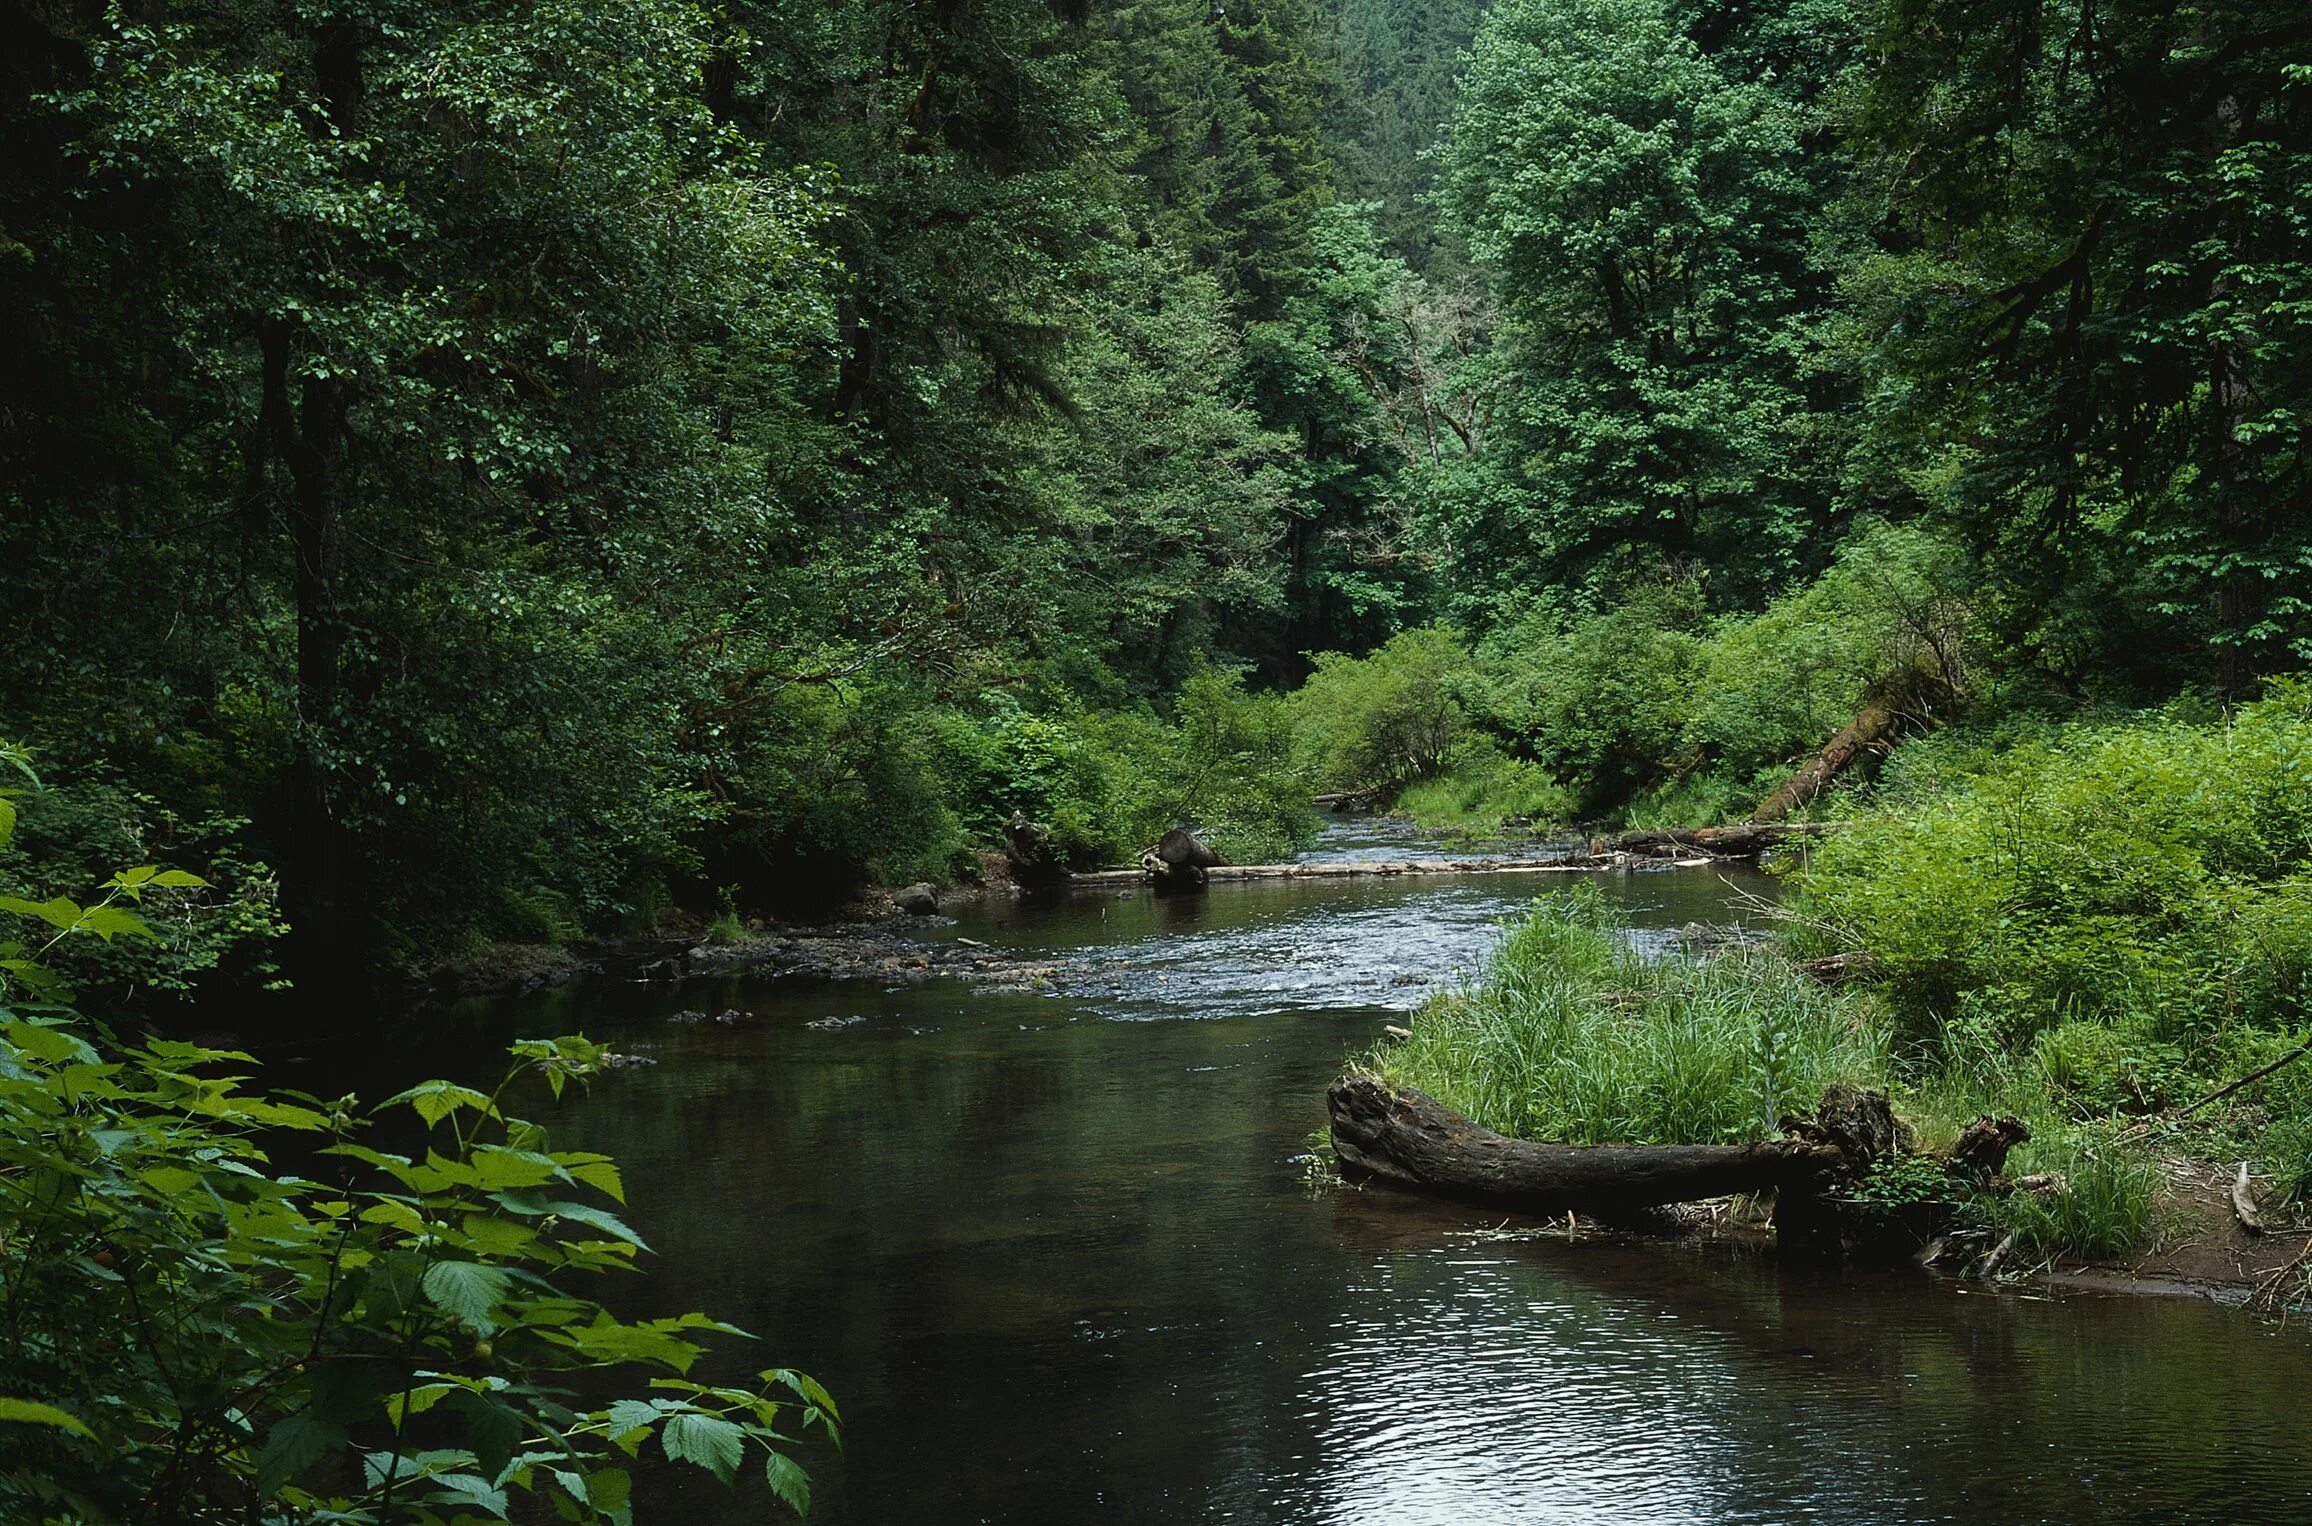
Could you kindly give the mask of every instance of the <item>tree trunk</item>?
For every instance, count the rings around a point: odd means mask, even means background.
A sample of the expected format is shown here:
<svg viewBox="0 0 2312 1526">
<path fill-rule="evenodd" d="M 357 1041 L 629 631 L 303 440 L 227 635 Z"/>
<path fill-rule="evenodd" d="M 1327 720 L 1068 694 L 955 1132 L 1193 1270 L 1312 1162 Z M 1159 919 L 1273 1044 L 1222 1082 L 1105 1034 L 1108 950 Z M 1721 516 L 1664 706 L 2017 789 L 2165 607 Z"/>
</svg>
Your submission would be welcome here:
<svg viewBox="0 0 2312 1526">
<path fill-rule="evenodd" d="M 1512 1140 L 1453 1112 L 1418 1090 L 1393 1090 L 1375 1077 L 1352 1074 L 1335 1081 L 1328 1095 L 1332 1143 L 1346 1176 L 1373 1178 L 1439 1195 L 1542 1215 L 1578 1212 L 1611 1214 L 1738 1193 L 1792 1188 L 1811 1193 L 1842 1172 L 1847 1159 L 1835 1145 L 1793 1140 L 1717 1146 L 1573 1146 Z"/>
<path fill-rule="evenodd" d="M 1774 1192 L 1778 1238 L 1826 1252 L 1895 1242 L 1915 1243 L 1947 1226 L 1967 1193 L 1995 1186 L 2010 1148 L 2031 1138 L 2028 1128 L 2015 1118 L 1981 1118 L 1968 1125 L 1951 1151 L 1928 1157 L 1944 1168 L 1949 1191 L 1889 1214 L 1846 1194 L 1879 1160 L 1911 1155 L 1911 1131 L 1893 1113 L 1885 1093 L 1834 1084 L 1812 1116 L 1781 1119 L 1784 1138 L 1742 1145 L 1686 1146 L 1572 1146 L 1511 1139 L 1452 1111 L 1416 1089 L 1393 1089 L 1371 1075 L 1350 1073 L 1335 1081 L 1328 1094 L 1332 1142 L 1344 1175 L 1549 1218 L 1569 1212 L 1625 1218 L 1653 1208 L 1733 1194 Z"/>
<path fill-rule="evenodd" d="M 1899 735 L 1904 719 L 1890 692 L 1875 688 L 1855 717 L 1813 757 L 1800 767 L 1751 814 L 1752 824 L 1776 823 L 1817 798 L 1855 759 L 1872 750 L 1886 747 Z"/>
<path fill-rule="evenodd" d="M 344 903 L 343 846 L 331 799 L 329 757 L 338 727 L 343 627 L 337 604 L 337 583 L 342 564 L 343 473 L 346 442 L 343 400 L 333 382 L 305 379 L 293 418 L 288 398 L 288 370 L 293 330 L 285 320 L 269 319 L 261 327 L 260 345 L 264 369 L 262 415 L 271 424 L 273 451 L 290 471 L 296 621 L 297 745 L 292 769 L 291 844 L 283 876 L 283 898 L 294 944 L 293 968 L 300 985 L 311 991 L 344 975 L 350 967 L 351 943 Z"/>
<path fill-rule="evenodd" d="M 1616 836 L 1611 845 L 1622 852 L 1653 853 L 1683 848 L 1704 852 L 1716 857 L 1737 858 L 1752 857 L 1792 839 L 1814 835 L 1823 830 L 1820 824 L 1757 823 L 1693 829 L 1629 831 Z"/>
</svg>

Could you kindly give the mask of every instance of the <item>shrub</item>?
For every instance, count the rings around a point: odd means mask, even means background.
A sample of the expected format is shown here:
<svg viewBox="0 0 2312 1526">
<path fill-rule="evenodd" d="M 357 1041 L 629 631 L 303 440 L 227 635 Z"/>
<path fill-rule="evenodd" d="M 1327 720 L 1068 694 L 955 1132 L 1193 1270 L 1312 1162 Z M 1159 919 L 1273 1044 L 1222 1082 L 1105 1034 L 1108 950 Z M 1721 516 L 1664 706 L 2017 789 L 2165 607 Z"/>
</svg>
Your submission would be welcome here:
<svg viewBox="0 0 2312 1526">
<path fill-rule="evenodd" d="M 1479 648 L 1479 669 L 1465 686 L 1484 725 L 1569 788 L 1582 812 L 1610 810 L 1678 764 L 1684 718 L 1690 709 L 1704 617 L 1700 584 L 1691 578 L 1671 577 L 1637 588 L 1605 612 L 1577 619 L 1545 606 L 1490 634 Z"/>
<path fill-rule="evenodd" d="M 1953 1014 L 1968 994 L 1996 990 L 2018 1013 L 2017 1042 L 2071 1018 L 2108 1024 L 2141 1019 L 2149 1037 L 2168 1043 L 2246 1023 L 2289 1026 L 2301 1017 L 2312 941 L 2312 689 L 2282 683 L 2222 726 L 2151 715 L 2126 724 L 2080 726 L 2047 744 L 2016 749 L 1952 792 L 1922 801 L 1898 800 L 1826 841 L 1799 879 L 1799 910 L 1844 946 L 1866 949 L 1914 1014 Z"/>
<path fill-rule="evenodd" d="M 1506 825 L 1563 822 L 1571 811 L 1572 797 L 1538 765 L 1510 756 L 1490 740 L 1478 736 L 1461 744 L 1444 776 L 1409 787 L 1398 796 L 1395 806 L 1424 827 L 1480 835 L 1499 833 Z"/>
<path fill-rule="evenodd" d="M 810 1378 L 771 1368 L 749 1389 L 691 1379 L 707 1340 L 741 1333 L 699 1314 L 626 1322 L 570 1287 L 599 1273 L 632 1270 L 644 1245 L 616 1214 L 624 1184 L 608 1156 L 553 1149 L 546 1129 L 506 1110 L 517 1079 L 539 1078 L 555 1096 L 601 1064 L 602 1051 L 578 1038 L 517 1043 L 514 1068 L 493 1094 L 437 1080 L 369 1109 L 243 1090 L 249 1055 L 160 1039 L 124 1043 L 70 1011 L 41 954 L 69 941 L 151 937 L 134 905 L 192 884 L 189 873 L 139 868 L 114 875 L 97 904 L 0 896 L 0 909 L 40 931 L 40 947 L 0 946 L 0 1515 L 10 1520 L 442 1522 L 528 1518 L 547 1508 L 564 1520 L 630 1522 L 631 1460 L 647 1444 L 729 1481 L 749 1458 L 779 1498 L 804 1509 L 807 1481 L 787 1453 L 793 1426 L 834 1428 L 834 1405 Z M 601 1372 L 649 1375 L 650 1397 L 574 1400 L 572 1381 Z M 400 1154 L 364 1140 L 373 1118 L 407 1113 L 423 1154 Z M 14 804 L 0 791 L 0 839 L 13 828 Z M 288 1151 L 310 1162 L 298 1171 L 275 1164 Z"/>
<path fill-rule="evenodd" d="M 1337 653 L 1315 654 L 1315 670 L 1292 700 L 1292 718 L 1304 761 L 1321 788 L 1344 791 L 1371 791 L 1390 799 L 1407 786 L 1440 775 L 1466 731 L 1467 719 L 1457 688 L 1469 669 L 1469 655 L 1457 632 L 1435 625 L 1401 632 L 1364 659 Z"/>
<path fill-rule="evenodd" d="M 981 716 L 953 709 L 934 712 L 926 729 L 925 755 L 954 816 L 982 841 L 999 842 L 1002 825 L 1015 810 L 1051 829 L 1055 846 L 1078 868 L 1127 861 L 1176 824 L 1199 825 L 1222 854 L 1241 863 L 1284 856 L 1318 829 L 1305 779 L 1294 764 L 1292 730 L 1281 698 L 1248 694 L 1235 675 L 1200 670 L 1182 681 L 1168 722 L 1145 710 L 1027 712 L 1007 695 L 991 695 Z"/>
</svg>

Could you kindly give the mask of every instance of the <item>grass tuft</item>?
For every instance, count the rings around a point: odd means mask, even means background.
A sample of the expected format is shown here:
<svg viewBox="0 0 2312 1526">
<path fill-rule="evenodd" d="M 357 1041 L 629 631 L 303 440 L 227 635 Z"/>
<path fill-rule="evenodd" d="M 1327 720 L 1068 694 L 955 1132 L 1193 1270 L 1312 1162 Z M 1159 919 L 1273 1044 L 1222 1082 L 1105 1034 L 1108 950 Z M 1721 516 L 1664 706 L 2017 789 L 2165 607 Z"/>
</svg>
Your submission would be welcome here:
<svg viewBox="0 0 2312 1526">
<path fill-rule="evenodd" d="M 1593 888 L 1545 897 L 1509 931 L 1486 977 L 1472 989 L 1432 1000 L 1413 1020 L 1410 1039 L 1377 1052 L 1370 1063 L 1391 1084 L 1417 1087 L 1490 1128 L 1521 1137 L 1578 1143 L 1709 1143 L 1768 1138 L 1782 1113 L 1810 1110 L 1831 1082 L 1880 1083 L 1886 1071 L 1885 1035 L 1862 1000 L 1821 988 L 1772 951 L 1736 951 L 1710 957 L 1642 955 L 1630 945 L 1615 914 Z"/>
</svg>

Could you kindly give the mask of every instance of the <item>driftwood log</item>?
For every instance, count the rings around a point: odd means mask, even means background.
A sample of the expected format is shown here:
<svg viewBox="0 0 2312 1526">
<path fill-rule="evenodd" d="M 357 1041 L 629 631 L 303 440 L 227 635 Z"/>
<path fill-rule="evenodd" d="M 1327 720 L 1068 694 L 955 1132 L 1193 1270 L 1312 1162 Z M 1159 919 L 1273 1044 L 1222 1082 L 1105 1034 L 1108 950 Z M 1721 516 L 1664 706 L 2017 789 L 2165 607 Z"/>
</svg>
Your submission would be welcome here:
<svg viewBox="0 0 2312 1526">
<path fill-rule="evenodd" d="M 1673 1204 L 1743 1193 L 1776 1195 L 1776 1222 L 1784 1240 L 1829 1246 L 1875 1238 L 1885 1229 L 1848 1195 L 1878 1160 L 1910 1154 L 1912 1137 L 1881 1092 L 1834 1085 L 1811 1117 L 1782 1119 L 1784 1138 L 1739 1145 L 1663 1146 L 1575 1146 L 1514 1139 L 1484 1127 L 1413 1088 L 1393 1088 L 1375 1076 L 1351 1071 L 1334 1082 L 1328 1094 L 1331 1139 L 1344 1176 L 1537 1216 L 1581 1213 L 1614 1219 Z M 1919 1205 L 1929 1211 L 1905 1227 L 1922 1241 L 1968 1191 L 1994 1184 L 2010 1149 L 2031 1137 L 2019 1120 L 1982 1118 L 1969 1125 L 1951 1151 L 1936 1157 L 1950 1180 L 1949 1202 Z"/>
<path fill-rule="evenodd" d="M 1612 839 L 1611 846 L 1620 852 L 1646 854 L 1672 854 L 1688 849 L 1723 858 L 1749 858 L 1798 838 L 1816 835 L 1825 829 L 1822 824 L 1756 823 L 1691 829 L 1628 831 Z"/>
<path fill-rule="evenodd" d="M 1378 861 L 1313 862 L 1253 865 L 1214 864 L 1205 871 L 1208 882 L 1347 878 L 1500 875 L 1572 874 L 1627 867 L 1661 868 L 1631 855 L 1584 855 L 1542 859 L 1492 860 L 1441 859 Z M 1147 883 L 1151 871 L 1137 868 L 1091 870 L 1073 875 L 1070 883 L 1081 888 L 1100 888 Z"/>
<path fill-rule="evenodd" d="M 1580 1212 L 1608 1214 L 1739 1193 L 1812 1186 L 1845 1166 L 1837 1147 L 1797 1139 L 1715 1146 L 1573 1146 L 1516 1140 L 1483 1127 L 1415 1089 L 1393 1089 L 1372 1075 L 1349 1074 L 1334 1082 L 1328 1097 L 1333 1145 L 1345 1176 L 1376 1180 L 1441 1196 L 1540 1215 Z"/>
</svg>

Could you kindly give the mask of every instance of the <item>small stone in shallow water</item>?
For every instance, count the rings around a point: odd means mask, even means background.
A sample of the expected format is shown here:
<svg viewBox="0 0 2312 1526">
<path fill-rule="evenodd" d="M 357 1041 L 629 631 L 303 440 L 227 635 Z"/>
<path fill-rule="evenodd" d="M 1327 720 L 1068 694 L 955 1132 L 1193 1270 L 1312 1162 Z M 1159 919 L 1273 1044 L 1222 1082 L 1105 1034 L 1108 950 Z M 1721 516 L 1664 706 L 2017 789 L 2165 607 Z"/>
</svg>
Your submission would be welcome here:
<svg viewBox="0 0 2312 1526">
<path fill-rule="evenodd" d="M 709 1021 L 710 1015 L 703 1010 L 685 1009 L 672 1015 L 667 1021 L 675 1023 L 699 1023 Z"/>
<path fill-rule="evenodd" d="M 806 1028 L 823 1031 L 835 1031 L 865 1021 L 864 1017 L 859 1015 L 850 1016 L 831 1016 L 810 1021 L 804 1024 Z"/>
</svg>

